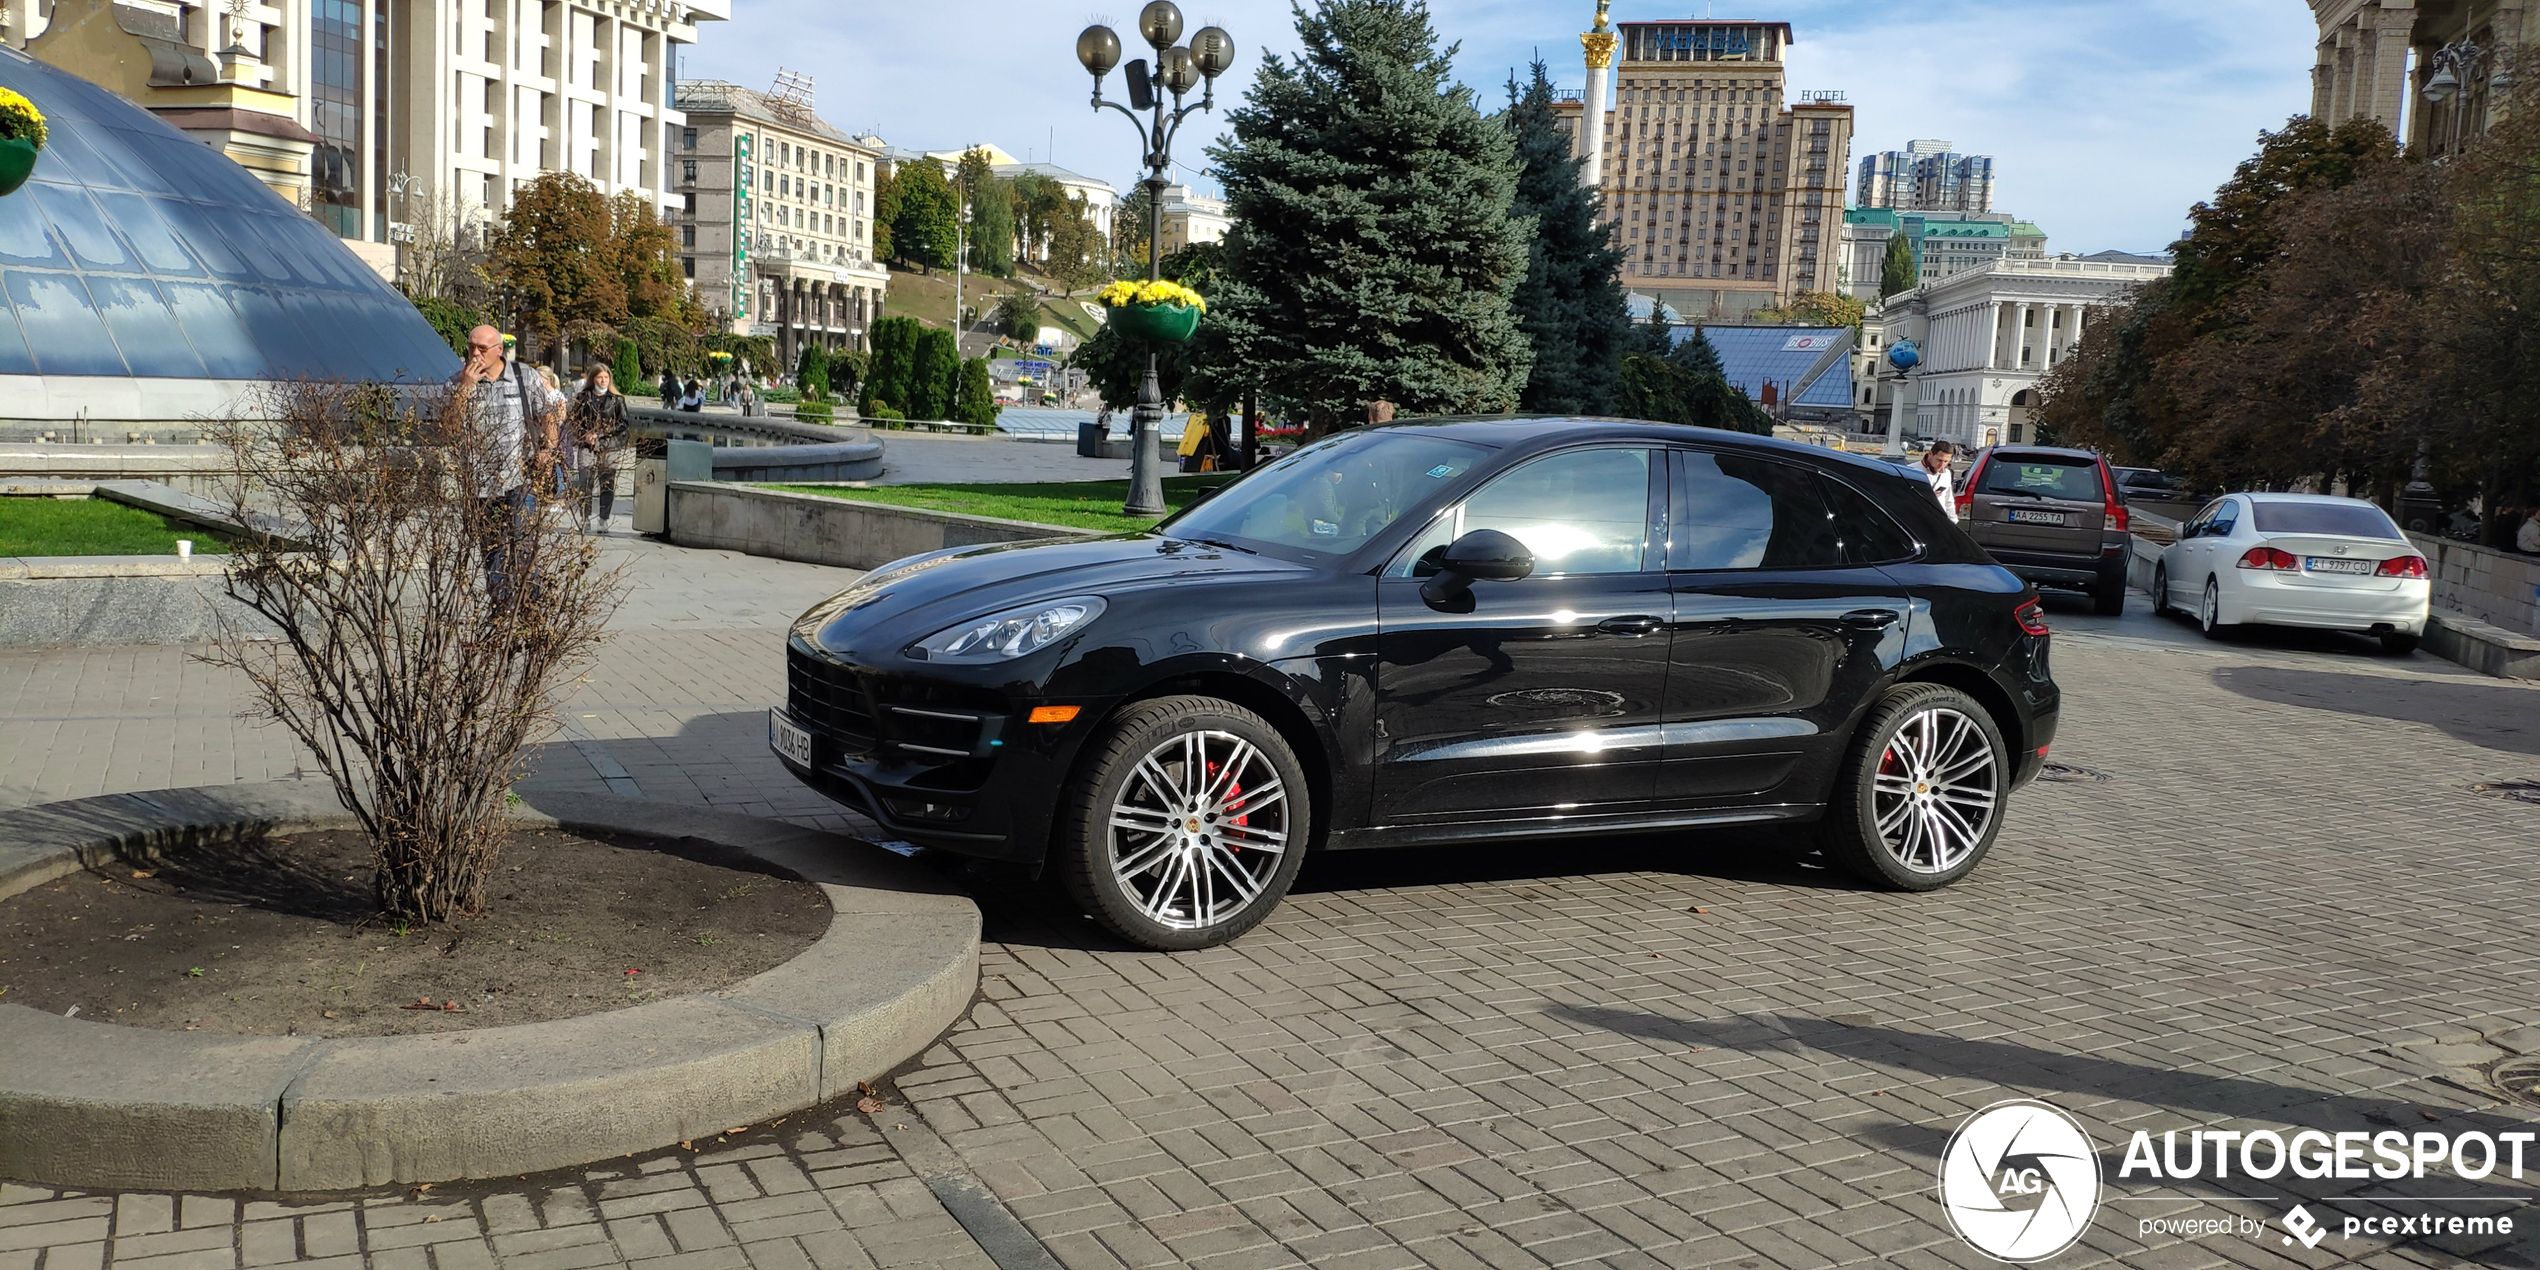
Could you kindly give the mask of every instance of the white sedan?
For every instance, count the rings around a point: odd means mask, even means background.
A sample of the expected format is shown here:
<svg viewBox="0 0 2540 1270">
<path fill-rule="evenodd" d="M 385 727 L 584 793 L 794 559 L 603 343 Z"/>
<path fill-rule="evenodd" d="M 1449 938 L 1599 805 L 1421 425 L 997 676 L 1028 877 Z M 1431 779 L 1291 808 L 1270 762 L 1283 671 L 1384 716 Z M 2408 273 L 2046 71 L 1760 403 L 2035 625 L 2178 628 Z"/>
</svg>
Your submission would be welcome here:
<svg viewBox="0 0 2540 1270">
<path fill-rule="evenodd" d="M 2215 500 L 2180 528 L 2177 542 L 2163 552 L 2154 574 L 2152 593 L 2157 613 L 2189 611 L 2210 639 L 2237 625 L 2252 623 L 2354 631 L 2377 635 L 2388 652 L 2401 655 L 2416 648 L 2428 621 L 2431 586 L 2425 560 L 2380 507 L 2358 499 L 2299 494 L 2237 493 Z"/>
</svg>

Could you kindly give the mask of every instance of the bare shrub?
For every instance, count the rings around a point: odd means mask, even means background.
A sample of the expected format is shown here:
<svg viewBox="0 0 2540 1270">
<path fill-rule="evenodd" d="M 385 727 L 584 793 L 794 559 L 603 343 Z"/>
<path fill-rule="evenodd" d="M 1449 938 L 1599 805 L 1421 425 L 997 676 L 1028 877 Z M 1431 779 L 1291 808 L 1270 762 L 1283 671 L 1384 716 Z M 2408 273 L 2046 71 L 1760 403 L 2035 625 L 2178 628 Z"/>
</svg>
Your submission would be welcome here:
<svg viewBox="0 0 2540 1270">
<path fill-rule="evenodd" d="M 313 751 L 341 801 L 375 843 L 375 899 L 387 913 L 435 921 L 478 910 L 501 837 L 508 791 L 524 773 L 527 748 L 556 728 L 562 698 L 595 656 L 623 588 L 616 573 L 600 570 L 593 545 L 574 531 L 570 497 L 504 503 L 505 461 L 446 390 L 303 382 L 276 388 L 258 423 L 235 422 L 213 430 L 229 454 L 222 499 L 250 532 L 230 555 L 229 595 L 271 622 L 277 637 L 226 636 L 206 660 L 239 669 L 254 687 L 255 714 L 283 724 Z M 552 479 L 533 471 L 531 489 Z"/>
</svg>

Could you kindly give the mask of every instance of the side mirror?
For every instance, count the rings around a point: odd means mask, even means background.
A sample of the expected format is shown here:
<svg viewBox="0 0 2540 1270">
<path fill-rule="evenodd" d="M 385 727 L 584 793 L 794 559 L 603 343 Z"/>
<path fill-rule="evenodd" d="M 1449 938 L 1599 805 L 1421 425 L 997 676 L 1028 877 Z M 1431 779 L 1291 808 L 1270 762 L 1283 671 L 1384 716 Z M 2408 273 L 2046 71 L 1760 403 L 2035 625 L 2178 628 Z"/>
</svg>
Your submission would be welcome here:
<svg viewBox="0 0 2540 1270">
<path fill-rule="evenodd" d="M 1438 558 L 1439 572 L 1428 579 L 1421 588 L 1422 599 L 1434 606 L 1448 606 L 1467 593 L 1473 580 L 1512 581 L 1530 576 L 1536 563 L 1529 549 L 1518 539 L 1502 531 L 1481 529 L 1469 532 L 1447 545 Z"/>
</svg>

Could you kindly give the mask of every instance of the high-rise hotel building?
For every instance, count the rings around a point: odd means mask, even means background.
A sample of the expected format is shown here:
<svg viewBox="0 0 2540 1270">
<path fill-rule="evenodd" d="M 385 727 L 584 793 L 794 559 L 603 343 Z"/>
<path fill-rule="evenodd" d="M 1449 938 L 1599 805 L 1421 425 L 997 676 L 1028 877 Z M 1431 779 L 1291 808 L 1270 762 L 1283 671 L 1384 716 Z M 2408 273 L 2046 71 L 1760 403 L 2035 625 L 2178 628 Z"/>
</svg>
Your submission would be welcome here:
<svg viewBox="0 0 2540 1270">
<path fill-rule="evenodd" d="M 1795 38 L 1788 22 L 1685 21 L 1618 23 L 1613 29 L 1614 104 L 1602 121 L 1598 180 L 1607 219 L 1625 253 L 1622 280 L 1633 291 L 1655 295 L 1690 320 L 1735 321 L 1805 290 L 1836 291 L 1854 112 L 1839 93 L 1789 93 L 1784 59 Z M 1598 112 L 1564 100 L 1557 107 L 1580 153 L 1580 130 L 1594 125 Z"/>
</svg>

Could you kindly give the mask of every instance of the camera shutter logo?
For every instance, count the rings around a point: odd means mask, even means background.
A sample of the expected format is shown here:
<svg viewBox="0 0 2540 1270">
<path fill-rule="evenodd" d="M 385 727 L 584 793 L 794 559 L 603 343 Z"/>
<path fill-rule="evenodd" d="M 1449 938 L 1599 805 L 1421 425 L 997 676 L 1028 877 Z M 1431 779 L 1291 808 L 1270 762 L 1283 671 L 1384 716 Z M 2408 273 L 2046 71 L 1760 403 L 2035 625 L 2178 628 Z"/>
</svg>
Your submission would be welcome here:
<svg viewBox="0 0 2540 1270">
<path fill-rule="evenodd" d="M 1942 1205 L 1957 1233 L 1976 1250 L 1997 1260 L 2022 1263 L 2042 1260 L 2068 1248 L 2086 1231 L 2099 1203 L 2102 1180 L 2098 1150 L 2078 1123 L 2059 1109 L 2035 1100 L 2019 1099 L 1990 1104 L 1967 1119 L 1949 1139 L 1939 1170 Z"/>
</svg>

